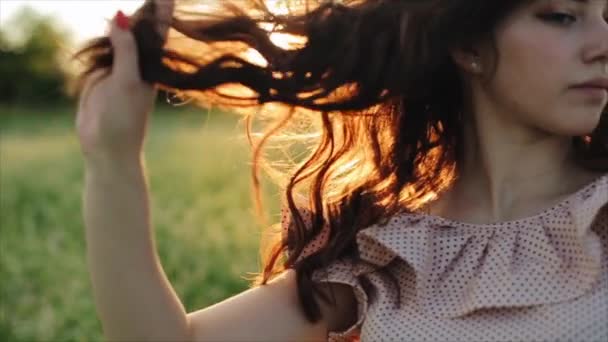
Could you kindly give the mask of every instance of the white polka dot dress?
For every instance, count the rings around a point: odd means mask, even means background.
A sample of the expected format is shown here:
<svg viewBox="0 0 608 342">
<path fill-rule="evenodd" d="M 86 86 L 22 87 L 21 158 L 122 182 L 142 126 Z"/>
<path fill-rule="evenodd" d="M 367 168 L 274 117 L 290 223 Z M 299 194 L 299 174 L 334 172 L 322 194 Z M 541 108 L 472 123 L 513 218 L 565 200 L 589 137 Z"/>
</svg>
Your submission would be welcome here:
<svg viewBox="0 0 608 342">
<path fill-rule="evenodd" d="M 313 281 L 347 284 L 353 288 L 358 304 L 358 321 L 345 331 L 329 331 L 328 341 L 456 341 L 468 342 L 483 341 L 549 341 L 608 342 L 608 173 L 567 197 L 559 203 L 533 216 L 512 221 L 490 224 L 467 224 L 423 213 L 400 214 L 392 218 L 385 226 L 373 225 L 358 232 L 356 240 L 362 261 L 356 264 L 348 259 L 337 260 L 327 267 L 313 272 Z M 305 249 L 304 255 L 308 255 L 323 245 L 327 235 L 325 231 Z M 385 265 L 398 281 L 399 288 L 386 276 L 374 270 Z M 283 222 L 284 234 L 289 225 L 287 211 L 283 207 Z M 401 307 L 397 306 L 398 290 L 401 290 Z"/>
</svg>

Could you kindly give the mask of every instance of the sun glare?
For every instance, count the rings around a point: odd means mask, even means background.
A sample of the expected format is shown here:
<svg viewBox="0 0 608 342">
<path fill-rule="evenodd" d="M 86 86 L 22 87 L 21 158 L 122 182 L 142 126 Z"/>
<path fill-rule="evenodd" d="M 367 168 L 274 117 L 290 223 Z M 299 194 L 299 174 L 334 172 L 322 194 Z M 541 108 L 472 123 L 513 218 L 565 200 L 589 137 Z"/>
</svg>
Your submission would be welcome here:
<svg viewBox="0 0 608 342">
<path fill-rule="evenodd" d="M 88 0 L 84 1 L 62 0 L 26 0 L 10 1 L 0 0 L 0 22 L 6 24 L 9 19 L 25 7 L 29 7 L 35 11 L 45 15 L 49 15 L 55 17 L 60 24 L 70 30 L 73 35 L 74 43 L 78 44 L 86 40 L 97 36 L 104 35 L 107 28 L 107 21 L 113 17 L 117 10 L 121 10 L 127 14 L 133 13 L 137 8 L 143 4 L 143 0 L 131 0 L 127 1 L 107 0 Z M 10 36 L 11 31 L 7 30 Z M 12 33 L 19 34 L 17 31 Z"/>
<path fill-rule="evenodd" d="M 307 40 L 306 37 L 297 36 L 280 32 L 273 32 L 273 24 L 269 23 L 262 23 L 260 26 L 264 29 L 270 32 L 269 38 L 274 45 L 286 50 L 291 50 L 303 47 Z M 284 0 L 266 0 L 265 4 L 270 12 L 277 15 L 284 15 L 289 14 L 289 9 Z M 259 52 L 252 48 L 249 48 L 245 54 L 247 59 L 253 63 L 262 66 L 266 66 L 267 62 Z"/>
</svg>

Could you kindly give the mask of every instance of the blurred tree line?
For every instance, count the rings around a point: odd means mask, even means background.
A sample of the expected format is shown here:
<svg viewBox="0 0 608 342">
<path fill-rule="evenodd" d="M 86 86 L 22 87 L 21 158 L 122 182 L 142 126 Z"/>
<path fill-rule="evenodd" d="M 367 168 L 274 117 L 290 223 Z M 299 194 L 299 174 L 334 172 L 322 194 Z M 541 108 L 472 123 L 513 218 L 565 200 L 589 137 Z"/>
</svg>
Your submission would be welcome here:
<svg viewBox="0 0 608 342">
<path fill-rule="evenodd" d="M 77 61 L 71 60 L 72 55 L 85 43 L 76 44 L 72 32 L 56 20 L 53 16 L 41 14 L 30 7 L 25 6 L 0 25 L 0 106 L 19 106 L 36 107 L 54 105 L 72 106 L 76 100 L 70 94 L 69 88 L 75 75 L 82 67 Z M 157 106 L 170 106 L 167 99 L 172 97 L 171 103 L 177 103 L 181 102 L 163 91 L 159 91 L 157 99 Z"/>
<path fill-rule="evenodd" d="M 0 26 L 0 104 L 19 105 L 54 104 L 70 102 L 67 92 L 67 84 L 70 74 L 67 61 L 73 48 L 71 32 L 62 26 L 51 16 L 45 16 L 28 7 L 24 7 Z"/>
</svg>

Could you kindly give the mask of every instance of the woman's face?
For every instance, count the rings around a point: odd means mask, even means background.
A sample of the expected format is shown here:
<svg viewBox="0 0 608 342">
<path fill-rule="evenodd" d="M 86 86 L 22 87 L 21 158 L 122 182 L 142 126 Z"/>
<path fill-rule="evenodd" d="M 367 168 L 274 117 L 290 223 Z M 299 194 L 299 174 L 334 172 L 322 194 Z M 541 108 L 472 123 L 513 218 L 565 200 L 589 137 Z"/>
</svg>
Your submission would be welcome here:
<svg viewBox="0 0 608 342">
<path fill-rule="evenodd" d="M 537 0 L 525 5 L 511 14 L 498 28 L 496 34 L 496 44 L 499 56 L 495 77 L 484 90 L 484 97 L 500 109 L 497 112 L 530 126 L 555 134 L 572 136 L 588 134 L 598 125 L 601 114 L 608 102 L 608 92 L 604 90 L 590 92 L 572 87 L 578 84 L 601 78 L 608 80 L 608 75 L 604 70 L 604 66 L 608 61 L 608 24 L 606 20 L 608 5 L 608 0 Z"/>
</svg>

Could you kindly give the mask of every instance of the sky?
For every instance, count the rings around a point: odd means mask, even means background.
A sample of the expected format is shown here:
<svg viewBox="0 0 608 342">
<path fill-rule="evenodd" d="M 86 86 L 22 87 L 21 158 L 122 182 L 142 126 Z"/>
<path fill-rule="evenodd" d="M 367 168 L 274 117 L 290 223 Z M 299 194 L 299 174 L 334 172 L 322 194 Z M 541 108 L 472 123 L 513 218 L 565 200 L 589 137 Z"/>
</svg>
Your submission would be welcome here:
<svg viewBox="0 0 608 342">
<path fill-rule="evenodd" d="M 143 4 L 143 0 L 0 0 L 0 26 L 17 11 L 24 6 L 29 6 L 41 13 L 55 16 L 64 26 L 71 30 L 77 43 L 93 37 L 104 35 L 107 24 L 105 19 L 111 19 L 120 8 L 125 14 L 130 14 Z M 3 30 L 11 32 L 4 27 Z"/>
<path fill-rule="evenodd" d="M 113 18 L 117 10 L 121 10 L 127 15 L 131 14 L 143 4 L 144 0 L 0 0 L 0 25 L 5 32 L 8 31 L 3 25 L 11 17 L 23 7 L 28 6 L 32 8 L 36 11 L 46 15 L 51 15 L 57 19 L 65 27 L 72 32 L 76 44 L 80 43 L 88 39 L 104 35 L 107 27 L 107 20 Z M 286 11 L 279 5 L 275 5 L 281 0 L 265 0 L 267 5 L 275 14 L 283 13 Z M 199 5 L 204 5 L 217 0 L 200 0 Z"/>
</svg>

